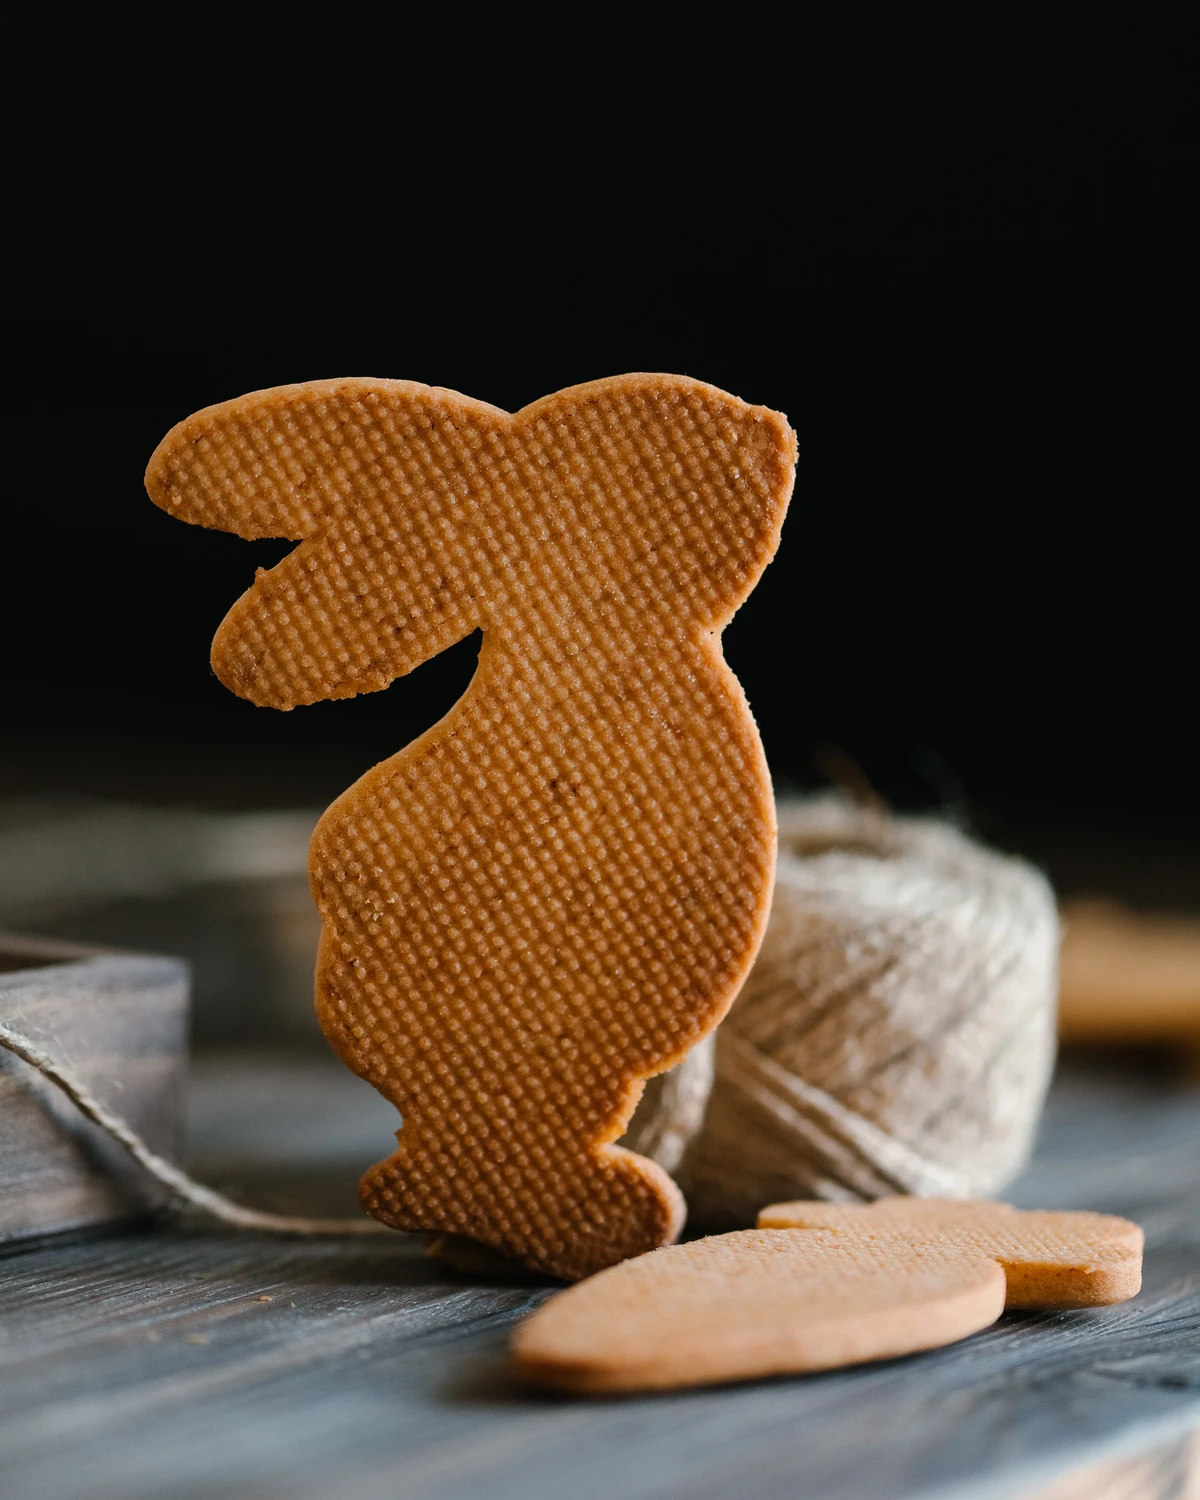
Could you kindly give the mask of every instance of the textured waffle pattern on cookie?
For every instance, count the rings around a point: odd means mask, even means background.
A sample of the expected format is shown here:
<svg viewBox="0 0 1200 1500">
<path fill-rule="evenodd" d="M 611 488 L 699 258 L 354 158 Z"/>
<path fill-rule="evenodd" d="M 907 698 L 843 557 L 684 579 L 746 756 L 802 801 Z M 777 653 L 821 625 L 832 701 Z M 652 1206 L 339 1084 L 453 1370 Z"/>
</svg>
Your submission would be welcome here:
<svg viewBox="0 0 1200 1500">
<path fill-rule="evenodd" d="M 319 1021 L 341 1057 L 400 1108 L 398 1150 L 363 1179 L 363 1204 L 384 1223 L 467 1235 L 538 1268 L 573 1279 L 674 1238 L 683 1220 L 679 1191 L 660 1168 L 615 1146 L 647 1077 L 673 1064 L 721 1019 L 753 960 L 767 916 L 774 865 L 774 815 L 768 777 L 750 711 L 720 652 L 719 633 L 773 556 L 794 473 L 794 437 L 782 417 L 680 376 L 625 376 L 557 393 L 512 416 L 451 392 L 393 380 L 327 381 L 257 393 L 196 414 L 171 432 L 151 460 L 146 483 L 154 503 L 185 520 L 251 537 L 291 537 L 301 544 L 235 603 L 213 642 L 213 667 L 227 687 L 256 703 L 282 708 L 379 689 L 478 628 L 485 632 L 478 670 L 466 695 L 437 726 L 362 778 L 327 811 L 313 838 L 309 871 L 324 924 L 316 984 Z"/>
<path fill-rule="evenodd" d="M 1008 1307 L 1035 1309 L 1104 1305 L 1125 1300 L 1140 1290 L 1144 1235 L 1141 1227 L 1122 1217 L 1084 1211 L 1020 1211 L 1000 1202 L 941 1200 L 895 1197 L 868 1204 L 840 1204 L 800 1201 L 770 1205 L 758 1215 L 761 1229 L 833 1232 L 855 1242 L 904 1240 L 917 1248 L 950 1250 L 995 1258 L 1006 1271 Z"/>
<path fill-rule="evenodd" d="M 519 1326 L 512 1345 L 517 1372 L 537 1383 L 589 1391 L 659 1389 L 790 1372 L 819 1370 L 931 1348 L 959 1339 L 994 1322 L 1004 1307 L 1004 1278 L 994 1260 L 954 1250 L 928 1250 L 895 1238 L 857 1239 L 828 1232 L 739 1231 L 669 1248 L 631 1260 L 555 1297 Z"/>
</svg>

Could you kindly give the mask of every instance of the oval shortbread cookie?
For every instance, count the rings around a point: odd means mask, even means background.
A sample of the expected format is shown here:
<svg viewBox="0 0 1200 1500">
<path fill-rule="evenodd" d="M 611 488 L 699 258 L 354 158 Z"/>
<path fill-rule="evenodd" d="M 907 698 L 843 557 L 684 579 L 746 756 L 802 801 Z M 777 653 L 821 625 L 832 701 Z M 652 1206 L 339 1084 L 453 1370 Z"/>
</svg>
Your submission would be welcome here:
<svg viewBox="0 0 1200 1500">
<path fill-rule="evenodd" d="M 1081 1211 L 1019 1211 L 1004 1203 L 895 1197 L 868 1204 L 840 1204 L 800 1201 L 770 1205 L 757 1216 L 760 1229 L 824 1231 L 862 1242 L 877 1238 L 892 1244 L 898 1237 L 920 1249 L 949 1248 L 992 1257 L 1002 1265 L 1007 1279 L 1007 1307 L 1029 1309 L 1061 1309 L 1105 1305 L 1127 1300 L 1140 1290 L 1144 1234 L 1139 1226 L 1121 1217 Z"/>
<path fill-rule="evenodd" d="M 301 544 L 236 602 L 214 640 L 212 666 L 226 686 L 257 704 L 283 708 L 380 689 L 475 630 L 484 631 L 478 670 L 466 694 L 438 725 L 360 779 L 323 816 L 312 841 L 309 873 L 324 925 L 316 979 L 317 1015 L 334 1049 L 402 1111 L 397 1152 L 366 1175 L 361 1198 L 369 1212 L 393 1227 L 463 1235 L 568 1280 L 671 1241 L 683 1223 L 683 1198 L 662 1168 L 617 1146 L 647 1077 L 672 1066 L 721 1020 L 753 961 L 768 917 L 775 858 L 774 810 L 765 758 L 743 694 L 721 655 L 720 633 L 772 557 L 794 478 L 795 438 L 783 416 L 682 376 L 629 375 L 561 391 L 512 415 L 449 391 L 388 379 L 323 381 L 260 392 L 196 413 L 164 438 L 146 472 L 150 498 L 170 515 L 247 537 L 293 538 Z"/>
<path fill-rule="evenodd" d="M 830 1232 L 786 1232 L 751 1230 L 712 1237 L 647 1254 L 610 1269 L 550 1300 L 517 1328 L 512 1347 L 514 1366 L 520 1377 L 541 1385 L 587 1392 L 625 1392 L 664 1389 L 780 1374 L 823 1370 L 925 1350 L 953 1342 L 995 1322 L 1004 1306 L 1004 1275 L 993 1258 L 942 1250 L 926 1251 L 901 1241 L 855 1240 Z"/>
</svg>

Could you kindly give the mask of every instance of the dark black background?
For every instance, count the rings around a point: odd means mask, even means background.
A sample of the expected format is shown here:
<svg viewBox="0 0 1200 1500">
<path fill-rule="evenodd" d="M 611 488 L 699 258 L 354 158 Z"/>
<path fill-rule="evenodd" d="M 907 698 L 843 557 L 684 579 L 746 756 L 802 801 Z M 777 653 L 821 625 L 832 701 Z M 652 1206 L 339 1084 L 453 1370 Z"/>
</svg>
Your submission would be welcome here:
<svg viewBox="0 0 1200 1500">
<path fill-rule="evenodd" d="M 1200 155 L 1196 33 L 1077 32 L 880 29 L 861 12 L 834 27 L 755 12 L 568 12 L 540 21 L 379 8 L 377 15 L 245 5 L 142 12 L 43 5 L 5 23 L 3 513 L 4 722 L 0 795 L 67 790 L 214 805 L 321 802 L 438 716 L 469 680 L 475 645 L 468 641 L 383 694 L 276 716 L 231 698 L 208 673 L 208 639 L 255 569 L 285 549 L 183 527 L 150 506 L 140 487 L 145 461 L 165 430 L 196 407 L 275 383 L 339 374 L 386 374 L 448 385 L 511 410 L 559 386 L 630 369 L 681 370 L 787 412 L 800 435 L 799 481 L 779 557 L 726 636 L 780 782 L 815 786 L 844 755 L 899 807 L 963 807 L 987 832 L 1018 845 L 1049 819 L 1172 828 L 1200 822 L 1193 706 L 1197 639 L 1193 546 Z"/>
</svg>

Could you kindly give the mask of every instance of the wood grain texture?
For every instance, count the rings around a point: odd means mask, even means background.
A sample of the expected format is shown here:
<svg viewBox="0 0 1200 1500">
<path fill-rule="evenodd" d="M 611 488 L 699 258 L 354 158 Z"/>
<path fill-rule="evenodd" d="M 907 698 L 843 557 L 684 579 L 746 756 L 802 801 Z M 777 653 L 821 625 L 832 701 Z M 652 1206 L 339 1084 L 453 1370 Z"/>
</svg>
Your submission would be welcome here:
<svg viewBox="0 0 1200 1500">
<path fill-rule="evenodd" d="M 173 958 L 107 953 L 68 944 L 0 935 L 0 1019 L 61 1061 L 70 1063 L 100 1100 L 120 1113 L 160 1155 L 175 1156 L 180 1143 L 188 988 L 186 965 Z M 129 1161 L 127 1153 L 81 1117 L 76 1109 L 32 1067 L 0 1047 L 0 1242 L 145 1215 L 163 1204 L 163 1192 Z"/>
<path fill-rule="evenodd" d="M 1145 1290 L 1130 1304 L 1085 1312 L 1007 1315 L 993 1328 L 951 1348 L 874 1367 L 645 1399 L 600 1401 L 533 1395 L 511 1381 L 504 1351 L 515 1318 L 554 1291 L 547 1283 L 452 1279 L 405 1237 L 365 1242 L 292 1243 L 177 1227 L 40 1247 L 0 1260 L 0 1492 L 27 1500 L 253 1497 L 456 1500 L 678 1500 L 724 1500 L 751 1493 L 759 1500 L 1023 1500 L 1076 1472 L 1111 1473 L 1200 1426 L 1200 1094 L 1078 1074 L 1057 1083 L 1039 1157 L 1011 1195 L 1019 1205 L 1092 1208 L 1136 1218 L 1148 1229 Z M 297 1195 L 301 1160 L 288 1161 L 277 1112 L 286 1098 L 298 1117 L 314 1080 L 245 1059 L 227 1074 L 201 1069 L 196 1122 L 199 1160 L 218 1162 L 226 1184 L 239 1180 L 229 1116 L 236 1110 L 247 1153 L 246 1189 L 285 1177 Z M 370 1091 L 347 1074 L 344 1115 L 332 1084 L 320 1097 L 324 1129 L 309 1136 L 324 1206 L 343 1212 L 371 1147 Z M 255 1091 L 267 1148 L 253 1142 Z M 344 1150 L 338 1165 L 339 1119 L 345 1119 Z"/>
<path fill-rule="evenodd" d="M 1194 1433 L 1144 1452 L 1075 1469 L 1044 1486 L 1020 1496 L 1018 1500 L 1196 1500 L 1200 1495 L 1200 1442 Z"/>
</svg>

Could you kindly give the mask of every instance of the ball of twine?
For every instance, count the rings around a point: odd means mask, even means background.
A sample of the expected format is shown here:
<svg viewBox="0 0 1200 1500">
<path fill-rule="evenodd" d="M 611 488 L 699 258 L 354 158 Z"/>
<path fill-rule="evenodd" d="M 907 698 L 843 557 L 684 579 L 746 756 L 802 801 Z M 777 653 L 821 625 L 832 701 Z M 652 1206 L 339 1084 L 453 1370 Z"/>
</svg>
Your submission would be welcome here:
<svg viewBox="0 0 1200 1500">
<path fill-rule="evenodd" d="M 651 1082 L 621 1144 L 654 1157 L 681 1181 L 693 1224 L 723 1227 L 751 1224 L 764 1204 L 802 1196 L 851 1201 L 898 1193 L 949 1197 L 988 1196 L 1001 1188 L 1026 1161 L 1053 1062 L 1059 933 L 1055 903 L 1046 879 L 1024 862 L 983 848 L 943 821 L 894 817 L 830 797 L 780 803 L 780 851 L 774 902 L 765 941 L 746 984 L 721 1028 L 674 1069 Z"/>
</svg>

